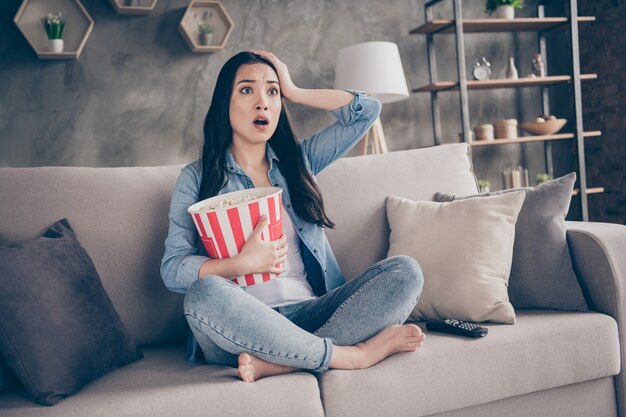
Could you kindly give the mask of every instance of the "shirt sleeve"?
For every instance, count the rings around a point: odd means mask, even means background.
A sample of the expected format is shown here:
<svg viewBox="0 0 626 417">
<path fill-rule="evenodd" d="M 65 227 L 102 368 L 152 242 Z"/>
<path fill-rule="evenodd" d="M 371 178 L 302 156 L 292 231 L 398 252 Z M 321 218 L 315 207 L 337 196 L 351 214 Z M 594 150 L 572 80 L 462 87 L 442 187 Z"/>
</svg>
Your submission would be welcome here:
<svg viewBox="0 0 626 417">
<path fill-rule="evenodd" d="M 314 175 L 316 175 L 333 162 L 347 153 L 365 134 L 380 114 L 381 104 L 379 100 L 368 96 L 362 91 L 354 90 L 345 90 L 355 95 L 352 101 L 344 106 L 331 112 L 338 120 L 334 123 L 301 142 L 303 152 Z"/>
<path fill-rule="evenodd" d="M 161 264 L 160 272 L 165 285 L 172 292 L 185 293 L 191 284 L 197 280 L 201 264 L 210 258 L 198 254 L 198 233 L 192 218 L 187 211 L 188 207 L 198 201 L 199 183 L 196 172 L 188 166 L 182 169 L 176 184 L 172 197 L 169 214 L 169 226 L 168 233 L 165 243 L 165 251 Z"/>
</svg>

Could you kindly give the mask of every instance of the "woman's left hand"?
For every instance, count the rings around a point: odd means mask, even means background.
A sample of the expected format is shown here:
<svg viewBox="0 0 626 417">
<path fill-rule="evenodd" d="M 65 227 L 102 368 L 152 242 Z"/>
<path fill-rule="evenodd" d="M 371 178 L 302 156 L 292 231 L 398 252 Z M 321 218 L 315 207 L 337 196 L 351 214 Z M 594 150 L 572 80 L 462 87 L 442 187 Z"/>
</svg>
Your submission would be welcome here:
<svg viewBox="0 0 626 417">
<path fill-rule="evenodd" d="M 254 54 L 259 55 L 268 60 L 275 66 L 279 80 L 280 87 L 282 96 L 292 101 L 292 96 L 298 89 L 292 81 L 290 76 L 288 70 L 287 66 L 275 56 L 272 52 L 257 50 L 248 51 Z"/>
</svg>

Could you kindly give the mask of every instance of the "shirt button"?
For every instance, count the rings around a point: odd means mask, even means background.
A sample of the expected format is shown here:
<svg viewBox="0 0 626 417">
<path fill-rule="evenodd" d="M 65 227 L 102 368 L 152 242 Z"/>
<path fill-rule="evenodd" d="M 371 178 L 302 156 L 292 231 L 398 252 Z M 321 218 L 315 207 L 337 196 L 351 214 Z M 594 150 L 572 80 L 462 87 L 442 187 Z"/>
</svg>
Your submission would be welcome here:
<svg viewBox="0 0 626 417">
<path fill-rule="evenodd" d="M 302 231 L 303 229 L 304 228 L 300 227 L 299 226 L 298 231 Z"/>
<path fill-rule="evenodd" d="M 286 206 L 287 208 L 291 208 L 291 204 L 287 204 Z"/>
<path fill-rule="evenodd" d="M 316 253 L 317 253 L 317 250 L 315 248 L 313 252 Z"/>
<path fill-rule="evenodd" d="M 278 183 L 274 183 L 274 186 L 278 187 L 280 185 Z"/>
</svg>

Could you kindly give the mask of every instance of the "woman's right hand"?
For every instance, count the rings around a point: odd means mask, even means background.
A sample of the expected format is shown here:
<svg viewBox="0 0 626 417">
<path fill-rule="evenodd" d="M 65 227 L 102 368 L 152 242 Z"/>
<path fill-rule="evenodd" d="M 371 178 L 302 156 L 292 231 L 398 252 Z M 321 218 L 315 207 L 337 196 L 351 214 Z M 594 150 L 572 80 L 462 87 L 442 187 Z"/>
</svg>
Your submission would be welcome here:
<svg viewBox="0 0 626 417">
<path fill-rule="evenodd" d="M 288 250 L 285 233 L 280 239 L 268 242 L 261 240 L 261 234 L 268 223 L 267 215 L 262 215 L 257 225 L 247 240 L 237 258 L 241 263 L 241 268 L 249 273 L 271 273 L 280 274 L 284 271 L 284 262 L 287 256 L 287 250 Z M 276 267 L 277 264 L 283 264 L 281 268 Z"/>
</svg>

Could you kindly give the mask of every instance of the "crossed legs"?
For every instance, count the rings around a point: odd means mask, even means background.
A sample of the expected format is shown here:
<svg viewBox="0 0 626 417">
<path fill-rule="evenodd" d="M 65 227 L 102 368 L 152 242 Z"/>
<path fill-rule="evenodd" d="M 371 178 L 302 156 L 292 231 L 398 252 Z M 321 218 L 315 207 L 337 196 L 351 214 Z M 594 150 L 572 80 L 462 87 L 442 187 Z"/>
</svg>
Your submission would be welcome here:
<svg viewBox="0 0 626 417">
<path fill-rule="evenodd" d="M 302 370 L 323 372 L 329 368 L 342 369 L 360 369 L 369 367 L 398 352 L 415 351 L 422 343 L 425 337 L 417 326 L 412 324 L 402 325 L 417 302 L 423 285 L 423 277 L 418 264 L 411 257 L 397 256 L 379 262 L 354 279 L 321 297 L 290 306 L 287 318 L 246 293 L 233 283 L 219 277 L 202 278 L 192 285 L 185 298 L 185 313 L 191 328 L 203 351 L 208 362 L 236 366 L 242 380 L 249 382 L 271 375 Z"/>
</svg>

